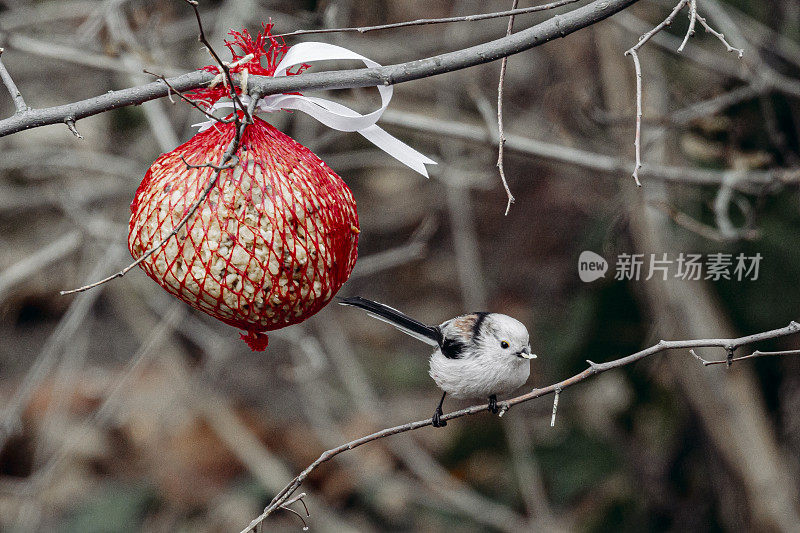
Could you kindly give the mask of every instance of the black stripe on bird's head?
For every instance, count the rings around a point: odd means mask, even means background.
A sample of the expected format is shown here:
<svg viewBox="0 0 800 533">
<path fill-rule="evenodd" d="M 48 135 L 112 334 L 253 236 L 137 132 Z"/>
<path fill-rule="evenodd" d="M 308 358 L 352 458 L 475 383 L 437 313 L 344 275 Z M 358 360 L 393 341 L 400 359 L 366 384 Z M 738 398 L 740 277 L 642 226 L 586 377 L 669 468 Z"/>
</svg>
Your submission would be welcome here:
<svg viewBox="0 0 800 533">
<path fill-rule="evenodd" d="M 477 341 L 480 337 L 482 332 L 482 326 L 484 322 L 489 314 L 488 312 L 475 312 L 476 319 L 473 325 L 472 331 L 473 341 Z"/>
</svg>

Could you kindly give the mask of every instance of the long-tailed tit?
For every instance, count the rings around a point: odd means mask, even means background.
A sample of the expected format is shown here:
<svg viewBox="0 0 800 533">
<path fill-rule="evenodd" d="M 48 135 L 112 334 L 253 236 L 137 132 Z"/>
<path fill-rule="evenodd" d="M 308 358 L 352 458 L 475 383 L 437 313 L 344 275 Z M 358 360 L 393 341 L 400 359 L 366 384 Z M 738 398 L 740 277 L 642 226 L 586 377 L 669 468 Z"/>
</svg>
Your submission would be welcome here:
<svg viewBox="0 0 800 533">
<path fill-rule="evenodd" d="M 530 371 L 530 360 L 537 357 L 531 353 L 528 331 L 522 323 L 504 314 L 481 312 L 463 315 L 444 322 L 437 326 L 426 325 L 386 305 L 360 297 L 340 298 L 340 304 L 358 307 L 367 311 L 369 315 L 392 325 L 403 332 L 437 348 L 430 357 L 430 375 L 444 392 L 432 418 L 433 427 L 442 427 L 447 424 L 441 417 L 444 398 L 449 393 L 456 398 L 488 398 L 490 412 L 498 413 L 497 395 L 509 393 L 520 387 L 527 381 Z"/>
</svg>

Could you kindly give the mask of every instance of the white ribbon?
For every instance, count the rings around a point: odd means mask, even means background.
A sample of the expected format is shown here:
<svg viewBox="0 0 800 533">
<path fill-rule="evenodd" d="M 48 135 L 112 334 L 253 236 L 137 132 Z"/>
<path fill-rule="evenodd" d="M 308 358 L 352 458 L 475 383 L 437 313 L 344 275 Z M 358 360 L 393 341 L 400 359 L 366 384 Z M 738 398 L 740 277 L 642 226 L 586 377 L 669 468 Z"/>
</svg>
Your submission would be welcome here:
<svg viewBox="0 0 800 533">
<path fill-rule="evenodd" d="M 383 130 L 375 124 L 387 108 L 393 93 L 393 87 L 389 85 L 377 85 L 382 102 L 380 108 L 370 113 L 363 115 L 341 104 L 322 98 L 288 94 L 271 95 L 261 98 L 257 105 L 257 109 L 264 112 L 271 112 L 283 109 L 299 110 L 311 116 L 323 124 L 335 130 L 350 132 L 356 131 L 379 148 L 410 168 L 427 177 L 426 164 L 437 163 Z M 292 46 L 276 67 L 274 77 L 285 76 L 288 69 L 297 65 L 316 61 L 350 59 L 362 61 L 368 68 L 377 67 L 381 65 L 344 47 L 318 42 L 305 42 Z M 232 108 L 233 104 L 228 98 L 214 103 L 208 112 L 213 114 L 217 109 Z M 209 120 L 192 126 L 199 126 L 201 132 L 213 126 L 215 121 Z M 251 100 L 246 94 L 240 97 L 243 104 L 248 105 Z"/>
</svg>

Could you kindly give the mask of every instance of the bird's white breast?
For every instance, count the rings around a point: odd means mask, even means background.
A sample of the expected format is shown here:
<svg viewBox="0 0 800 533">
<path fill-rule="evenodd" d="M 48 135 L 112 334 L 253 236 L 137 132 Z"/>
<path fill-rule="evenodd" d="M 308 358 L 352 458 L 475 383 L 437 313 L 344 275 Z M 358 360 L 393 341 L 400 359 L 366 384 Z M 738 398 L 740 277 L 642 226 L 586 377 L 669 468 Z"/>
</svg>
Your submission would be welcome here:
<svg viewBox="0 0 800 533">
<path fill-rule="evenodd" d="M 460 359 L 447 359 L 438 348 L 431 356 L 429 373 L 439 387 L 450 395 L 456 398 L 487 398 L 491 395 L 500 395 L 512 392 L 524 384 L 528 379 L 530 372 L 530 361 L 526 359 L 509 357 L 500 359 L 494 358 L 489 359 L 488 355 L 476 355 L 472 353 Z"/>
</svg>

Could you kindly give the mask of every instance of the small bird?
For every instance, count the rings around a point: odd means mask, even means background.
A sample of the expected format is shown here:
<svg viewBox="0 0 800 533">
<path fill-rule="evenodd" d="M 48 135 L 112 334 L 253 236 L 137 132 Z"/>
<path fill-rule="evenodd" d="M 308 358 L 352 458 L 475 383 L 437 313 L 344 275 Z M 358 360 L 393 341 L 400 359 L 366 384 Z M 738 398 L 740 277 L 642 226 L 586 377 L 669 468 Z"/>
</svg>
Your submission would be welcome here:
<svg viewBox="0 0 800 533">
<path fill-rule="evenodd" d="M 444 322 L 437 326 L 430 326 L 416 320 L 389 306 L 360 297 L 340 298 L 340 304 L 357 307 L 366 310 L 370 316 L 390 324 L 409 335 L 437 348 L 430 357 L 430 376 L 444 392 L 432 418 L 432 426 L 445 427 L 446 421 L 441 419 L 443 402 L 447 393 L 456 398 L 488 398 L 490 411 L 498 414 L 497 395 L 512 392 L 526 382 L 530 373 L 530 360 L 538 356 L 531 353 L 528 331 L 522 323 L 504 314 L 481 312 L 462 315 Z"/>
</svg>

